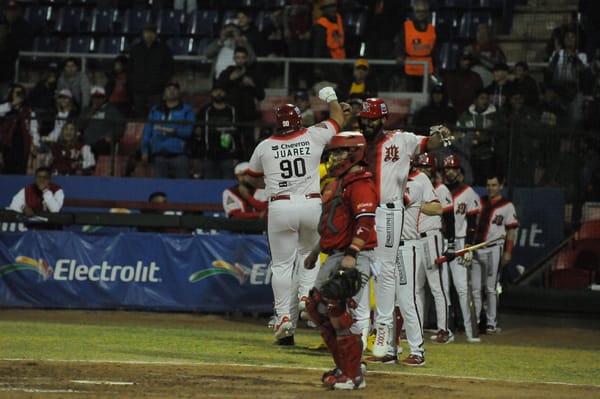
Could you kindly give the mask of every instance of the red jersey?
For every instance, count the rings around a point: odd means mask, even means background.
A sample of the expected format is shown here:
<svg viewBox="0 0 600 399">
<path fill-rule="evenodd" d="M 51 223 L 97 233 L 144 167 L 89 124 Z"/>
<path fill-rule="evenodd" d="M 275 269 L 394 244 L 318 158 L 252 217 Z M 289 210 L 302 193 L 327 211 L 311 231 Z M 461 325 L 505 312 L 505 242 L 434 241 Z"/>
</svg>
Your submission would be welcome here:
<svg viewBox="0 0 600 399">
<path fill-rule="evenodd" d="M 371 173 L 363 169 L 357 172 L 347 174 L 341 180 L 337 179 L 329 183 L 323 191 L 323 209 L 319 226 L 319 232 L 321 236 L 320 243 L 321 249 L 325 252 L 336 250 L 344 250 L 349 246 L 355 236 L 363 239 L 365 243 L 362 249 L 370 249 L 377 246 L 377 239 L 375 227 L 375 212 L 378 205 L 378 200 L 374 181 Z"/>
</svg>

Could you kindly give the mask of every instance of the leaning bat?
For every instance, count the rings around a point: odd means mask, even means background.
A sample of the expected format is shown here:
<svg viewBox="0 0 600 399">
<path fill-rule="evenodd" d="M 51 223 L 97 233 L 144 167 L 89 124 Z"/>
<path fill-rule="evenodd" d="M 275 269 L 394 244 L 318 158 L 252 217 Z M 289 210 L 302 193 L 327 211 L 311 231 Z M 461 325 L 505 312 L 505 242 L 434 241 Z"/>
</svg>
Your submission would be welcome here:
<svg viewBox="0 0 600 399">
<path fill-rule="evenodd" d="M 467 253 L 487 246 L 491 244 L 500 240 L 505 240 L 505 234 L 495 239 L 482 242 L 471 246 L 467 248 L 460 249 L 455 252 L 456 257 L 462 256 Z M 439 265 L 447 261 L 446 255 L 440 257 L 435 259 L 435 263 Z"/>
</svg>

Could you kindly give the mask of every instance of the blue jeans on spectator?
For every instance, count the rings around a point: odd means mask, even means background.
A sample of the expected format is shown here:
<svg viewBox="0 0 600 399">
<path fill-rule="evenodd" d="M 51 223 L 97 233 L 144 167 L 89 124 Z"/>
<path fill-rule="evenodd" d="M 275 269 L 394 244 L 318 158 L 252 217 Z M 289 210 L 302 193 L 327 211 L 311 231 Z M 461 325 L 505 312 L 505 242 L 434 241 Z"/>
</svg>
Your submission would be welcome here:
<svg viewBox="0 0 600 399">
<path fill-rule="evenodd" d="M 167 156 L 158 154 L 154 156 L 154 173 L 156 178 L 167 178 L 171 177 L 170 174 L 175 178 L 180 179 L 184 179 L 189 177 L 189 160 L 187 155 L 179 154 L 181 155 L 171 155 Z"/>
</svg>

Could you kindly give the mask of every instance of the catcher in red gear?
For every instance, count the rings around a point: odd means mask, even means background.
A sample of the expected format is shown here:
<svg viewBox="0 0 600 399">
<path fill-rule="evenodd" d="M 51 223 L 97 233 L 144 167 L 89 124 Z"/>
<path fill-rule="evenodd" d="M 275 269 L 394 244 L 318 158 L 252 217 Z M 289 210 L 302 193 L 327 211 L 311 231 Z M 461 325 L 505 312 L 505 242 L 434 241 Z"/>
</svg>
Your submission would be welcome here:
<svg viewBox="0 0 600 399">
<path fill-rule="evenodd" d="M 335 368 L 323 375 L 322 380 L 325 386 L 332 389 L 361 389 L 366 386 L 365 371 L 361 362 L 363 343 L 361 335 L 363 327 L 368 326 L 370 313 L 368 285 L 366 286 L 370 273 L 370 266 L 375 260 L 372 249 L 377 245 L 375 226 L 375 211 L 378 201 L 372 174 L 366 170 L 363 159 L 367 143 L 362 134 L 357 132 L 343 132 L 333 137 L 325 152 L 329 157 L 328 174 L 336 178 L 323 190 L 323 209 L 319 226 L 320 237 L 319 247 L 315 248 L 305 261 L 305 268 L 313 268 L 321 250 L 329 255 L 321 269 L 306 305 L 306 309 L 312 320 L 320 329 L 321 334 L 334 359 Z"/>
</svg>

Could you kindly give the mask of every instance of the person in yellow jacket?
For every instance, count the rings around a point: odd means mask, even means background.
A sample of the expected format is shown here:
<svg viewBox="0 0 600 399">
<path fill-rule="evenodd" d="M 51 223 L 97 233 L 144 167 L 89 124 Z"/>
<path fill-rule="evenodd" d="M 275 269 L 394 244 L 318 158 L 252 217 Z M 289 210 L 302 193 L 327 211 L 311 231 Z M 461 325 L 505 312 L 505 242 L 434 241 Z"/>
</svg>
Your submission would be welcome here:
<svg viewBox="0 0 600 399">
<path fill-rule="evenodd" d="M 422 87 L 423 76 L 425 72 L 425 66 L 422 64 L 414 64 L 406 63 L 406 61 L 423 61 L 427 62 L 429 75 L 434 74 L 437 61 L 437 50 L 436 46 L 437 38 L 435 28 L 429 21 L 429 3 L 425 0 L 416 0 L 414 4 L 414 16 L 405 21 L 396 39 L 396 47 L 397 61 L 404 64 L 404 72 L 406 76 L 407 91 L 420 91 Z"/>
</svg>

